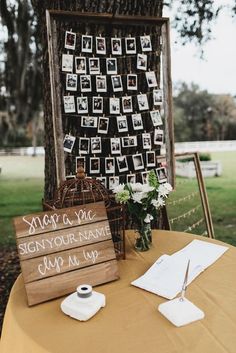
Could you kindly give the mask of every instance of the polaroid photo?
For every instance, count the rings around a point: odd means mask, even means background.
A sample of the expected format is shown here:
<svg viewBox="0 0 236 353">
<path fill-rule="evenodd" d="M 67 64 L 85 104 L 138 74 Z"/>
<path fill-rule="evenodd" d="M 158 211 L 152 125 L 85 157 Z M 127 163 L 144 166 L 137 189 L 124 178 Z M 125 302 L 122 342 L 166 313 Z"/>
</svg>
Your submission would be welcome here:
<svg viewBox="0 0 236 353">
<path fill-rule="evenodd" d="M 117 116 L 117 127 L 119 132 L 128 132 L 128 128 L 127 117 L 125 116 Z"/>
<path fill-rule="evenodd" d="M 122 79 L 120 75 L 113 75 L 115 76 L 111 76 L 111 78 L 113 90 L 115 92 L 123 91 L 123 88 Z"/>
<path fill-rule="evenodd" d="M 133 163 L 135 171 L 136 170 L 144 169 L 144 166 L 143 157 L 141 153 L 137 153 L 139 154 L 132 155 Z"/>
<path fill-rule="evenodd" d="M 115 58 L 106 58 L 106 68 L 107 74 L 117 74 L 117 59 Z"/>
<path fill-rule="evenodd" d="M 65 36 L 65 47 L 66 49 L 70 49 L 75 50 L 76 42 L 76 33 L 70 31 L 66 31 Z"/>
<path fill-rule="evenodd" d="M 154 90 L 153 91 L 153 103 L 155 106 L 160 105 L 162 105 L 163 101 L 163 91 L 160 89 L 156 89 Z"/>
<path fill-rule="evenodd" d="M 100 158 L 94 157 L 90 157 L 90 174 L 96 174 L 100 173 Z"/>
<path fill-rule="evenodd" d="M 119 176 L 110 176 L 109 179 L 109 189 L 111 190 L 118 186 L 119 184 Z"/>
<path fill-rule="evenodd" d="M 132 97 L 133 96 L 126 96 L 122 97 L 122 103 L 123 113 L 131 113 L 133 112 Z"/>
<path fill-rule="evenodd" d="M 137 75 L 135 74 L 128 74 L 127 77 L 127 90 L 137 90 L 137 86 L 138 84 L 137 79 Z"/>
<path fill-rule="evenodd" d="M 65 96 L 63 97 L 64 105 L 64 112 L 67 113 L 75 113 L 75 97 L 73 96 Z"/>
<path fill-rule="evenodd" d="M 137 96 L 138 106 L 140 111 L 147 110 L 149 109 L 149 106 L 147 96 L 146 94 L 140 94 L 138 95 Z"/>
<path fill-rule="evenodd" d="M 115 172 L 115 161 L 114 157 L 105 157 L 105 173 L 108 174 L 114 174 Z"/>
<path fill-rule="evenodd" d="M 91 80 L 91 76 L 89 75 L 80 75 L 80 86 L 81 92 L 91 92 L 92 90 Z"/>
<path fill-rule="evenodd" d="M 160 112 L 158 111 L 160 110 L 153 110 L 155 111 L 150 111 L 150 116 L 154 127 L 157 126 L 163 125 L 163 124 Z"/>
<path fill-rule="evenodd" d="M 156 168 L 156 173 L 158 180 L 159 183 L 162 183 L 167 182 L 167 173 L 166 168 L 162 167 L 158 168 Z"/>
<path fill-rule="evenodd" d="M 149 171 L 143 171 L 145 172 L 141 172 L 142 184 L 148 184 L 148 181 Z"/>
<path fill-rule="evenodd" d="M 66 134 L 64 138 L 63 145 L 64 151 L 67 152 L 71 153 L 76 139 L 76 137 Z"/>
<path fill-rule="evenodd" d="M 122 146 L 123 148 L 130 147 L 137 147 L 137 136 L 125 136 L 127 137 L 122 137 Z"/>
<path fill-rule="evenodd" d="M 146 166 L 149 167 L 155 167 L 156 165 L 156 160 L 155 151 L 147 151 L 146 154 Z"/>
<path fill-rule="evenodd" d="M 132 184 L 136 183 L 136 174 L 127 174 L 126 177 L 126 182 L 130 184 Z"/>
<path fill-rule="evenodd" d="M 99 114 L 103 113 L 103 97 L 97 96 L 93 96 L 92 103 L 92 109 L 93 113 L 97 113 Z"/>
<path fill-rule="evenodd" d="M 81 119 L 81 127 L 90 128 L 97 128 L 97 126 L 98 118 L 94 116 L 82 116 Z"/>
<path fill-rule="evenodd" d="M 111 154 L 121 154 L 121 145 L 120 138 L 119 138 L 113 137 L 115 138 L 110 138 L 110 142 Z"/>
<path fill-rule="evenodd" d="M 98 58 L 91 57 L 93 58 L 89 58 L 89 71 L 90 75 L 99 74 L 100 74 L 100 59 Z"/>
<path fill-rule="evenodd" d="M 113 55 L 122 55 L 122 47 L 121 38 L 111 38 L 111 50 Z"/>
<path fill-rule="evenodd" d="M 71 91 L 77 91 L 77 84 L 78 78 L 77 74 L 66 74 L 66 90 Z"/>
<path fill-rule="evenodd" d="M 147 55 L 145 54 L 138 54 L 137 57 L 137 69 L 146 71 L 147 69 Z"/>
<path fill-rule="evenodd" d="M 143 124 L 142 117 L 140 113 L 136 114 L 132 114 L 132 121 L 133 129 L 136 130 L 143 130 Z"/>
<path fill-rule="evenodd" d="M 78 74 L 86 74 L 87 72 L 87 66 L 86 57 L 75 57 L 75 72 Z"/>
<path fill-rule="evenodd" d="M 81 137 L 79 140 L 79 153 L 82 154 L 89 154 L 89 144 L 90 140 L 89 138 Z"/>
<path fill-rule="evenodd" d="M 107 188 L 107 178 L 105 177 L 96 177 L 96 180 L 100 181 L 102 185 L 106 188 Z"/>
<path fill-rule="evenodd" d="M 77 97 L 77 110 L 78 114 L 84 114 L 88 113 L 88 98 L 83 96 L 79 96 L 81 97 Z"/>
<path fill-rule="evenodd" d="M 98 133 L 102 134 L 106 134 L 108 133 L 109 125 L 109 118 L 103 117 L 99 117 L 98 126 Z"/>
<path fill-rule="evenodd" d="M 82 167 L 86 173 L 86 162 L 85 157 L 78 156 L 80 157 L 76 157 L 76 173 L 79 167 Z"/>
<path fill-rule="evenodd" d="M 107 92 L 107 85 L 106 76 L 104 75 L 100 75 L 96 76 L 96 88 L 97 92 Z"/>
<path fill-rule="evenodd" d="M 99 54 L 106 54 L 106 41 L 105 37 L 96 37 L 96 53 Z"/>
<path fill-rule="evenodd" d="M 154 144 L 157 145 L 163 145 L 164 139 L 164 131 L 160 129 L 155 129 L 154 134 Z"/>
<path fill-rule="evenodd" d="M 152 146 L 151 141 L 151 137 L 150 133 L 143 133 L 142 135 L 142 139 L 143 149 L 151 149 Z"/>
<path fill-rule="evenodd" d="M 149 88 L 156 87 L 157 87 L 157 82 L 156 75 L 154 71 L 149 71 L 145 73 L 146 77 L 147 84 Z"/>
<path fill-rule="evenodd" d="M 128 171 L 128 167 L 127 158 L 126 156 L 119 156 L 117 157 L 116 158 L 117 164 L 119 172 L 123 172 Z"/>
<path fill-rule="evenodd" d="M 151 39 L 150 35 L 146 35 L 144 36 L 140 36 L 140 40 L 141 48 L 143 52 L 147 52 L 152 51 L 152 46 Z"/>
<path fill-rule="evenodd" d="M 92 53 L 93 49 L 93 37 L 88 35 L 82 35 L 82 40 L 81 51 L 84 52 L 88 53 Z"/>
<path fill-rule="evenodd" d="M 125 38 L 125 43 L 126 53 L 129 54 L 135 54 L 136 52 L 136 38 L 134 37 L 127 37 L 129 38 Z"/>
<path fill-rule="evenodd" d="M 102 152 L 101 137 L 91 137 L 91 153 L 93 154 L 100 153 Z"/>
<path fill-rule="evenodd" d="M 62 54 L 62 71 L 65 72 L 73 72 L 73 55 L 67 54 Z"/>
<path fill-rule="evenodd" d="M 109 98 L 109 106 L 110 114 L 120 114 L 120 99 L 118 98 Z"/>
</svg>

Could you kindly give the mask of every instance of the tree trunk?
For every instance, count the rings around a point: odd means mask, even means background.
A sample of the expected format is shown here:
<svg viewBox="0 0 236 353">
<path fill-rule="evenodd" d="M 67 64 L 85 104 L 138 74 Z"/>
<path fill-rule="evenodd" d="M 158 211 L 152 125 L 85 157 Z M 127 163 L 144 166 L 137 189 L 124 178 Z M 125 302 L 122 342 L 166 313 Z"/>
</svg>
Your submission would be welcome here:
<svg viewBox="0 0 236 353">
<path fill-rule="evenodd" d="M 49 9 L 68 10 L 90 12 L 107 13 L 127 15 L 156 16 L 161 18 L 162 14 L 163 0 L 110 0 L 112 1 L 104 0 L 52 0 L 54 1 L 45 0 L 43 1 L 34 1 L 34 6 L 38 9 L 39 20 L 42 25 L 42 33 L 43 37 L 42 41 L 43 45 L 43 67 L 44 81 L 43 85 L 44 99 L 44 110 L 45 132 L 45 192 L 44 196 L 47 200 L 53 198 L 56 187 L 56 174 L 53 129 L 52 120 L 51 97 L 50 86 L 49 67 L 47 45 L 46 25 L 45 16 L 45 10 Z"/>
</svg>

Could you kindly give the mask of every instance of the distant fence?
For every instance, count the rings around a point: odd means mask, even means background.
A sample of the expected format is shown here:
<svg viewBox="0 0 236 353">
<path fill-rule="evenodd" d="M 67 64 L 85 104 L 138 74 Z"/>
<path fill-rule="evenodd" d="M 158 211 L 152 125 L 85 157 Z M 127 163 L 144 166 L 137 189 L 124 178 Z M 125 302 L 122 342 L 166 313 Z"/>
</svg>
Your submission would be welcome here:
<svg viewBox="0 0 236 353">
<path fill-rule="evenodd" d="M 31 147 L 27 147 L 13 148 L 6 148 L 0 149 L 0 156 L 8 155 L 9 156 L 28 156 L 37 155 L 37 156 L 45 154 L 44 147 L 40 146 L 35 148 Z"/>
<path fill-rule="evenodd" d="M 175 143 L 175 153 L 194 152 L 201 152 L 232 151 L 236 151 L 236 140 L 228 140 L 226 141 L 207 141 L 185 142 L 179 142 Z M 35 149 L 32 147 L 10 148 L 0 149 L 0 155 L 19 155 L 24 156 L 29 155 L 27 156 L 38 155 L 45 155 L 44 147 L 40 146 Z M 163 147 L 162 151 L 163 155 L 165 153 L 165 149 Z"/>
<path fill-rule="evenodd" d="M 236 140 L 228 140 L 226 141 L 208 141 L 188 142 L 181 142 L 175 143 L 175 153 L 194 152 L 207 152 L 228 151 L 236 151 Z"/>
</svg>

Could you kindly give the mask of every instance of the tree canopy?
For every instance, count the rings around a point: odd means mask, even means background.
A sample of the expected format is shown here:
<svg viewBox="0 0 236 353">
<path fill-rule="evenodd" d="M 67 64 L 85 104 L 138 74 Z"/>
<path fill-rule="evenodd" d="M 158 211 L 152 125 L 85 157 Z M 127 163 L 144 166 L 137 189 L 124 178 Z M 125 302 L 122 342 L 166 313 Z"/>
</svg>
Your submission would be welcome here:
<svg viewBox="0 0 236 353">
<path fill-rule="evenodd" d="M 55 2 L 28 0 L 0 0 L 0 29 L 2 33 L 0 40 L 0 45 L 2 53 L 0 57 L 0 132 L 3 137 L 2 144 L 9 144 L 11 139 L 13 144 L 24 143 L 21 138 L 30 126 L 31 130 L 38 124 L 38 115 L 41 108 L 42 98 L 42 71 L 41 67 L 42 57 L 42 38 L 40 34 L 40 27 L 43 22 L 38 20 L 37 11 Z M 79 10 L 83 8 L 95 11 L 128 14 L 134 14 L 161 16 L 163 7 L 168 6 L 173 9 L 174 17 L 174 24 L 184 43 L 194 41 L 202 44 L 211 38 L 211 24 L 217 17 L 224 7 L 228 6 L 229 11 L 232 15 L 236 15 L 236 0 L 228 0 L 223 7 L 213 0 L 170 0 L 113 0 L 109 1 L 97 0 L 74 1 L 73 7 Z M 61 2 L 61 6 L 70 8 L 69 2 Z M 177 116 L 183 108 L 179 107 Z M 203 93 L 203 106 L 205 101 Z"/>
</svg>

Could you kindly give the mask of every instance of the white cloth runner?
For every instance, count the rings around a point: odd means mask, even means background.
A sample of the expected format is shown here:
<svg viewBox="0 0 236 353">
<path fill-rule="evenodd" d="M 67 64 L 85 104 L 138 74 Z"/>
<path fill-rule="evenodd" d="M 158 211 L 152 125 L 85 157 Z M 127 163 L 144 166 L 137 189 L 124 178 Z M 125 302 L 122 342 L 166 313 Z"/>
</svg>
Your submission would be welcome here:
<svg viewBox="0 0 236 353">
<path fill-rule="evenodd" d="M 228 247 L 215 244 L 204 241 L 194 240 L 192 242 L 182 249 L 172 255 L 162 255 L 148 270 L 145 274 L 132 282 L 131 284 L 138 287 L 168 299 L 172 299 L 181 291 L 186 271 L 188 261 L 190 258 L 190 264 L 187 284 L 189 284 L 203 271 L 221 257 L 228 248 Z"/>
</svg>

